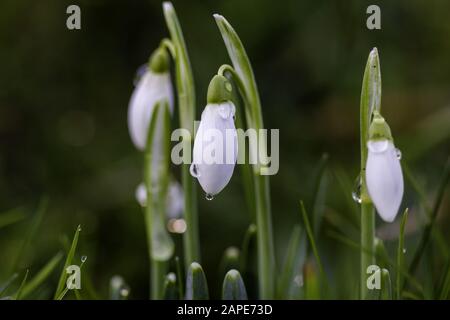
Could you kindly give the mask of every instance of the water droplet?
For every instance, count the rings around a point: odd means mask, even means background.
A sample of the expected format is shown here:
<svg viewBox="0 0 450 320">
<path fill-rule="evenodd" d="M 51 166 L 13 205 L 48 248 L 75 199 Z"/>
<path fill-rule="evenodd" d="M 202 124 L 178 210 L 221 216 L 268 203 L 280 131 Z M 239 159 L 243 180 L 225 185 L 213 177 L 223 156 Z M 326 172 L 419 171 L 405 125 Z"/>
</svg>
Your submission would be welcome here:
<svg viewBox="0 0 450 320">
<path fill-rule="evenodd" d="M 402 252 L 404 253 L 402 254 L 406 254 L 407 251 L 406 248 L 403 248 Z"/>
<path fill-rule="evenodd" d="M 82 231 L 81 225 L 77 227 L 79 228 L 77 229 L 79 233 L 80 232 Z"/>
<path fill-rule="evenodd" d="M 81 261 L 82 263 L 86 262 L 87 258 L 87 256 L 85 255 L 81 257 Z"/>
<path fill-rule="evenodd" d="M 214 196 L 208 193 L 205 195 L 206 200 L 210 201 L 214 199 Z"/>
<path fill-rule="evenodd" d="M 200 173 L 198 169 L 198 166 L 196 164 L 192 163 L 190 167 L 190 172 L 193 177 L 196 178 L 200 177 Z"/>
<path fill-rule="evenodd" d="M 135 74 L 135 76 L 133 80 L 133 85 L 136 86 L 139 82 L 147 70 L 147 64 L 142 64 L 137 70 Z"/>
<path fill-rule="evenodd" d="M 401 149 L 400 151 L 397 147 L 395 150 L 397 159 L 400 160 L 401 160 L 402 156 L 402 154 Z"/>
<path fill-rule="evenodd" d="M 361 190 L 362 182 L 361 175 L 358 175 L 355 181 L 352 193 L 352 197 L 354 201 L 360 204 L 362 202 L 361 199 Z"/>
</svg>

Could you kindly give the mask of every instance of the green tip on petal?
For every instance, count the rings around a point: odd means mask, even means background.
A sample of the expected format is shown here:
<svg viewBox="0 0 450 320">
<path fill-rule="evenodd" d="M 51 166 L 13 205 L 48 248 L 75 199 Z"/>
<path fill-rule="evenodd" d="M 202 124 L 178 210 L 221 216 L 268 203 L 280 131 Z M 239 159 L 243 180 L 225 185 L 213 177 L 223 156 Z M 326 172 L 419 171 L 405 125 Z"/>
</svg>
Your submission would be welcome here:
<svg viewBox="0 0 450 320">
<path fill-rule="evenodd" d="M 169 56 L 167 52 L 164 48 L 157 48 L 150 57 L 149 62 L 149 68 L 152 72 L 157 73 L 164 73 L 168 71 L 169 70 L 170 62 Z"/>
<path fill-rule="evenodd" d="M 390 127 L 389 126 L 385 120 L 378 111 L 374 111 L 373 115 L 373 119 L 371 124 L 369 128 L 369 140 L 375 141 L 378 140 L 393 140 L 391 133 Z"/>
<path fill-rule="evenodd" d="M 226 101 L 230 101 L 232 98 L 232 86 L 230 82 L 227 78 L 222 75 L 215 75 L 212 79 L 210 83 L 208 88 L 207 99 L 207 104 L 213 103 L 217 104 L 222 103 Z"/>
</svg>

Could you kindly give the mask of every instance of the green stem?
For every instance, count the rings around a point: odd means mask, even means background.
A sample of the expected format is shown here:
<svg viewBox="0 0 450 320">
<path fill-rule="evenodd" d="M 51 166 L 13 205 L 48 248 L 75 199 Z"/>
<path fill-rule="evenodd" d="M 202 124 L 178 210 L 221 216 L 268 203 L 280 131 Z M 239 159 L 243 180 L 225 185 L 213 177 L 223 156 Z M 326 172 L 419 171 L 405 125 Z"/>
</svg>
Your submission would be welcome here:
<svg viewBox="0 0 450 320">
<path fill-rule="evenodd" d="M 381 79 L 380 66 L 377 49 L 375 47 L 370 53 L 366 64 L 362 86 L 360 109 L 360 131 L 361 165 L 361 239 L 361 247 L 368 250 L 361 249 L 360 291 L 360 299 L 369 299 L 369 293 L 366 282 L 367 278 L 366 271 L 367 267 L 375 263 L 375 244 L 374 240 L 375 236 L 375 212 L 373 206 L 369 197 L 365 180 L 365 167 L 367 159 L 367 149 L 368 131 L 371 118 L 373 111 L 380 109 L 381 93 Z"/>
<path fill-rule="evenodd" d="M 179 115 L 181 127 L 187 129 L 192 137 L 194 132 L 195 106 L 195 90 L 193 76 L 183 35 L 178 18 L 171 2 L 163 2 L 163 9 L 167 26 L 171 36 L 171 42 L 162 42 L 165 44 L 175 61 L 175 67 L 176 83 L 178 95 Z M 199 238 L 198 227 L 198 216 L 196 198 L 196 186 L 192 177 L 189 171 L 189 164 L 182 164 L 182 182 L 184 193 L 184 216 L 186 223 L 186 230 L 183 243 L 184 249 L 185 268 L 188 268 L 192 262 L 200 262 Z M 184 142 L 192 147 L 192 138 Z"/>
<path fill-rule="evenodd" d="M 272 227 L 269 182 L 268 176 L 263 175 L 265 167 L 261 164 L 261 158 L 257 162 L 253 167 L 253 174 L 256 208 L 257 244 L 258 257 L 259 299 L 273 299 L 275 296 L 275 258 Z M 234 67 L 225 65 L 220 68 L 219 72 L 229 71 L 236 83 L 240 91 L 243 98 L 245 107 L 246 121 L 248 128 L 255 130 L 259 136 L 260 129 L 264 129 L 260 99 L 253 71 L 245 49 L 239 37 L 233 28 L 223 16 L 215 14 L 214 17 L 221 33 L 230 58 Z M 259 154 L 265 155 L 267 150 L 260 150 Z M 266 146 L 258 142 L 258 148 L 263 148 Z"/>
</svg>

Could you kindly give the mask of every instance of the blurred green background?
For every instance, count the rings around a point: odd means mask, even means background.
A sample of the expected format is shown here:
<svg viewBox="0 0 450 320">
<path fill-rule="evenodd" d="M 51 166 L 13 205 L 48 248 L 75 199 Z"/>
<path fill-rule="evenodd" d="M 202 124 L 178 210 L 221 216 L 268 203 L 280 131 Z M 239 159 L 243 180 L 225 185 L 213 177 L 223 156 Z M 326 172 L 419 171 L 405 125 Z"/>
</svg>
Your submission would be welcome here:
<svg viewBox="0 0 450 320">
<path fill-rule="evenodd" d="M 364 68 L 369 51 L 376 45 L 380 54 L 383 85 L 382 110 L 391 127 L 397 146 L 403 153 L 403 161 L 424 191 L 428 200 L 432 203 L 450 147 L 450 1 L 300 1 L 241 0 L 191 1 L 173 1 L 183 29 L 196 81 L 198 118 L 205 104 L 207 85 L 219 66 L 230 61 L 212 15 L 218 12 L 226 17 L 241 37 L 253 66 L 260 92 L 266 128 L 280 128 L 280 171 L 270 179 L 278 267 L 282 263 L 293 224 L 301 222 L 297 200 L 304 199 L 310 209 L 322 155 L 326 152 L 329 157 L 323 182 L 325 193 L 320 205 L 322 220 L 317 236 L 325 267 L 333 282 L 335 297 L 350 298 L 358 282 L 359 252 L 340 243 L 329 234 L 342 222 L 349 238 L 359 241 L 358 229 L 346 221 L 357 216 L 357 206 L 351 200 L 351 188 L 359 169 L 359 99 Z M 146 298 L 148 291 L 148 263 L 143 216 L 134 196 L 136 186 L 142 181 L 142 155 L 132 146 L 127 127 L 127 109 L 136 69 L 146 61 L 161 39 L 168 36 L 160 1 L 121 1 L 115 0 L 43 1 L 2 0 L 0 4 L 0 210 L 21 221 L 0 227 L 0 284 L 15 271 L 29 268 L 31 276 L 70 241 L 77 225 L 82 225 L 77 259 L 86 254 L 86 277 L 101 297 L 106 297 L 111 276 L 121 274 L 131 287 L 131 298 Z M 213 201 L 206 201 L 199 190 L 201 251 L 202 261 L 213 297 L 219 297 L 221 283 L 220 258 L 228 246 L 240 246 L 250 219 L 243 196 L 241 180 L 237 169 L 230 183 Z M 403 207 L 410 207 L 407 246 L 412 253 L 417 241 L 417 217 L 422 213 L 417 194 L 406 179 Z M 66 28 L 66 7 L 74 3 L 81 7 L 82 30 L 72 32 Z M 39 203 L 44 196 L 48 198 L 48 208 L 25 253 L 21 249 L 31 230 Z M 387 226 L 378 219 L 378 234 L 384 238 L 390 252 L 395 245 L 399 222 Z M 381 8 L 381 30 L 366 29 L 366 7 L 377 3 Z M 449 242 L 449 199 L 447 195 L 441 207 L 438 225 Z M 55 291 L 59 270 L 34 296 L 47 298 Z M 439 274 L 443 259 L 437 258 L 433 272 Z M 174 235 L 179 250 L 181 236 Z"/>
</svg>

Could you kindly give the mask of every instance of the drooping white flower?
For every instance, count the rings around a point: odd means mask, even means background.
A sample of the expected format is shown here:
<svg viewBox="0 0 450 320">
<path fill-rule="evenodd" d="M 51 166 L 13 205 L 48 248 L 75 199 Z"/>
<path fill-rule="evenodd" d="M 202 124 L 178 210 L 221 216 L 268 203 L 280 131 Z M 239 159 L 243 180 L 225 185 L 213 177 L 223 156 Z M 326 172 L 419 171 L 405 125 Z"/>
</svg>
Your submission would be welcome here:
<svg viewBox="0 0 450 320">
<path fill-rule="evenodd" d="M 166 202 L 166 215 L 168 219 L 177 219 L 181 218 L 183 214 L 184 204 L 184 195 L 182 187 L 179 182 L 175 180 L 171 180 L 168 188 Z M 146 188 L 144 183 L 140 183 L 136 189 L 135 194 L 136 199 L 139 204 L 143 207 L 145 207 L 147 203 L 147 193 Z"/>
<path fill-rule="evenodd" d="M 137 84 L 129 102 L 128 115 L 128 125 L 131 138 L 135 146 L 140 150 L 145 150 L 147 138 L 148 133 L 148 129 L 153 111 L 157 103 L 166 100 L 169 106 L 169 109 L 172 114 L 174 102 L 172 85 L 168 68 L 168 56 L 164 49 L 157 49 L 150 59 L 149 66 L 140 79 Z M 158 132 L 161 130 L 158 130 L 154 140 L 158 142 Z"/>
<path fill-rule="evenodd" d="M 398 152 L 393 143 L 389 127 L 383 118 L 377 112 L 370 127 L 369 140 L 367 145 L 368 149 L 368 154 L 366 166 L 366 183 L 369 195 L 377 211 L 382 219 L 387 222 L 391 222 L 395 219 L 402 201 L 404 188 L 402 171 Z"/>
<path fill-rule="evenodd" d="M 237 157 L 237 135 L 234 121 L 235 107 L 231 100 L 231 93 L 232 87 L 228 80 L 222 76 L 216 75 L 212 80 L 209 86 L 207 104 L 201 116 L 201 120 L 195 137 L 193 151 L 193 161 L 191 167 L 191 173 L 199 182 L 201 186 L 206 193 L 208 199 L 217 194 L 227 185 L 232 176 Z"/>
</svg>

